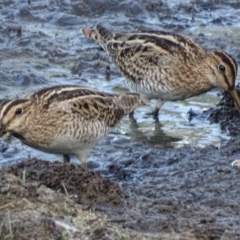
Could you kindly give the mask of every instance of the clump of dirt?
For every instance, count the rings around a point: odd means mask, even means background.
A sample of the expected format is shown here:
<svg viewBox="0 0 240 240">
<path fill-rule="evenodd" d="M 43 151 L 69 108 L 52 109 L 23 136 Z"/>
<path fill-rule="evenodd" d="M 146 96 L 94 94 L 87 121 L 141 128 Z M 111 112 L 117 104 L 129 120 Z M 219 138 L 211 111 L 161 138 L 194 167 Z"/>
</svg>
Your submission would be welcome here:
<svg viewBox="0 0 240 240">
<path fill-rule="evenodd" d="M 233 99 L 229 93 L 225 92 L 224 91 L 222 99 L 220 101 L 217 105 L 217 106 L 213 107 L 202 113 L 202 116 L 208 116 L 207 118 L 210 122 L 211 123 L 219 123 L 220 126 L 222 131 L 225 132 L 227 131 L 231 136 L 236 136 L 239 134 L 240 130 L 240 117 L 239 113 L 234 105 Z M 238 93 L 240 97 L 240 89 L 238 89 Z"/>
<path fill-rule="evenodd" d="M 133 147 L 131 159 L 136 159 L 127 164 L 123 161 L 113 161 L 112 164 L 116 165 L 115 169 L 125 169 L 126 175 L 131 176 L 130 180 L 125 179 L 121 181 L 116 172 L 115 177 L 117 182 L 122 182 L 122 188 L 128 195 L 125 206 L 125 210 L 121 212 L 112 211 L 108 213 L 111 216 L 121 218 L 126 220 L 121 224 L 125 227 L 139 231 L 143 230 L 149 232 L 168 233 L 172 232 L 179 233 L 183 233 L 190 232 L 193 236 L 185 239 L 196 239 L 200 240 L 205 239 L 227 239 L 236 240 L 240 239 L 240 234 L 238 226 L 240 206 L 238 197 L 240 193 L 239 189 L 239 169 L 231 167 L 231 162 L 240 158 L 240 137 L 238 136 L 230 140 L 227 144 L 220 147 L 210 146 L 201 149 L 188 146 L 175 149 L 174 148 L 162 149 L 157 146 L 153 147 L 146 153 L 147 146 Z M 123 160 L 126 156 L 121 156 Z"/>
<path fill-rule="evenodd" d="M 5 169 L 6 172 L 16 175 L 23 179 L 23 177 L 27 181 L 35 181 L 53 190 L 62 192 L 68 195 L 74 195 L 74 199 L 76 203 L 90 205 L 100 203 L 102 202 L 111 204 L 112 205 L 122 205 L 122 192 L 120 188 L 117 183 L 113 182 L 106 178 L 101 177 L 98 173 L 92 172 L 87 169 L 82 168 L 80 165 L 68 164 L 63 164 L 60 162 L 56 162 L 52 163 L 47 161 L 43 161 L 35 159 L 29 159 L 28 161 L 22 162 L 14 165 Z"/>
<path fill-rule="evenodd" d="M 107 185 L 118 188 L 117 184 L 111 182 L 103 179 L 95 174 L 89 175 L 88 171 L 84 174 L 80 167 L 68 169 L 69 171 L 63 179 L 60 166 L 61 164 L 63 171 L 67 168 L 63 164 L 55 163 L 50 164 L 46 162 L 33 160 L 28 160 L 22 166 L 18 165 L 6 169 L 2 169 L 0 173 L 0 240 L 11 239 L 17 240 L 28 239 L 98 239 L 158 239 L 153 236 L 143 234 L 129 231 L 122 228 L 121 226 L 111 222 L 108 218 L 99 216 L 91 211 L 82 210 L 83 206 L 79 204 L 71 197 L 70 193 L 77 195 L 82 191 L 82 195 L 95 194 L 103 190 L 105 195 L 105 200 L 107 201 L 109 186 L 103 187 L 103 182 Z M 78 189 L 77 184 L 71 180 L 71 174 L 81 176 L 78 181 L 81 190 Z M 60 182 L 64 180 L 65 184 L 64 190 Z M 95 182 L 96 186 L 94 192 L 92 186 Z M 50 174 L 54 180 L 50 181 Z M 102 187 L 97 190 L 99 185 L 98 182 Z M 61 193 L 68 189 L 69 192 Z M 89 185 L 89 193 L 86 193 Z M 93 183 L 90 182 L 90 175 Z M 52 186 L 50 189 L 46 185 Z M 73 186 L 69 186 L 73 183 Z"/>
<path fill-rule="evenodd" d="M 191 108 L 188 113 L 188 118 L 190 122 L 193 118 L 203 119 L 204 121 L 205 119 L 209 120 L 210 124 L 215 123 L 219 124 L 222 132 L 226 132 L 231 136 L 235 136 L 239 135 L 240 131 L 240 114 L 235 106 L 232 96 L 228 92 L 224 92 L 222 93 L 222 97 L 221 99 L 217 105 L 212 107 L 207 110 L 200 113 L 194 112 Z M 237 86 L 237 91 L 240 98 L 240 86 Z"/>
<path fill-rule="evenodd" d="M 237 226 L 239 215 L 239 190 L 237 183 L 240 171 L 231 168 L 229 162 L 240 157 L 240 138 L 234 138 L 227 144 L 219 149 L 213 146 L 202 149 L 194 149 L 187 147 L 176 149 L 163 149 L 156 147 L 147 152 L 148 145 L 133 145 L 130 157 L 132 161 L 126 162 L 126 157 L 122 155 L 122 161 L 113 158 L 112 163 L 119 172 L 123 167 L 127 175 L 132 177 L 126 179 L 110 170 L 103 171 L 107 178 L 77 165 L 31 159 L 0 170 L 0 239 L 108 239 L 181 239 L 186 240 L 195 239 L 199 240 L 218 239 L 239 239 L 240 235 Z"/>
</svg>

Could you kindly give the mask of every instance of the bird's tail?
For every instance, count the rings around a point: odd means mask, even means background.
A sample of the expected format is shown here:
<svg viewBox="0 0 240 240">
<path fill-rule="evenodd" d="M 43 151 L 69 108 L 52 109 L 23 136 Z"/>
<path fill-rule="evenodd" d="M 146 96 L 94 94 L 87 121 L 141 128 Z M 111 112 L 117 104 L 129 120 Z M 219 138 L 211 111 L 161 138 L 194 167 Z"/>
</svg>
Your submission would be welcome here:
<svg viewBox="0 0 240 240">
<path fill-rule="evenodd" d="M 82 33 L 87 37 L 92 39 L 102 44 L 112 38 L 113 34 L 113 33 L 106 28 L 99 24 L 98 23 L 95 27 L 95 30 L 87 29 L 82 29 Z"/>
<path fill-rule="evenodd" d="M 137 93 L 127 93 L 123 94 L 120 94 L 115 100 L 117 103 L 123 107 L 124 111 L 125 114 L 129 114 L 131 112 L 135 110 L 135 108 L 140 107 L 138 106 L 143 106 L 147 105 L 148 100 L 144 98 Z"/>
</svg>

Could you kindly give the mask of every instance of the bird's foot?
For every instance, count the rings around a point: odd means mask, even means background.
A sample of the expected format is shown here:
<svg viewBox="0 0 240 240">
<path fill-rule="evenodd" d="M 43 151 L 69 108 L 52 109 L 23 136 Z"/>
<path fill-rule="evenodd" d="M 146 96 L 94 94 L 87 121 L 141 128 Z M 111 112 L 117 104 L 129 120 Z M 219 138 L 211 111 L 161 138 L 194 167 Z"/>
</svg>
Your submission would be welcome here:
<svg viewBox="0 0 240 240">
<path fill-rule="evenodd" d="M 134 118 L 134 111 L 133 111 L 129 113 L 129 118 L 131 118 L 129 119 Z"/>
<path fill-rule="evenodd" d="M 66 163 L 70 163 L 70 156 L 68 155 L 63 155 L 63 162 Z"/>
<path fill-rule="evenodd" d="M 82 162 L 81 166 L 83 170 L 88 170 L 88 167 L 86 162 L 84 162 L 86 161 Z"/>
<path fill-rule="evenodd" d="M 149 116 L 153 116 L 154 119 L 158 121 L 159 120 L 158 117 L 159 109 L 157 109 L 151 112 L 147 112 L 146 115 Z"/>
</svg>

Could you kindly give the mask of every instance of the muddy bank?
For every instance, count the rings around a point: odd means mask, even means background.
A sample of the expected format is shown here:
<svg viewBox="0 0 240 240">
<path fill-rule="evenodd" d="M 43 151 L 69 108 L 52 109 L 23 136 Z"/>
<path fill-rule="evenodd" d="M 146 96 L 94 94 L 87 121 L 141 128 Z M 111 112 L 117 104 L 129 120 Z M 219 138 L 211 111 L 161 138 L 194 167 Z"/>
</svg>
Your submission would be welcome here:
<svg viewBox="0 0 240 240">
<path fill-rule="evenodd" d="M 122 152 L 121 157 L 113 159 L 109 153 L 111 160 L 106 159 L 104 167 L 97 171 L 84 170 L 79 166 L 67 165 L 57 162 L 53 163 L 32 159 L 1 170 L 2 179 L 7 174 L 12 174 L 19 177 L 17 182 L 23 181 L 31 185 L 31 198 L 34 202 L 44 196 L 36 190 L 41 186 L 48 191 L 63 196 L 67 195 L 77 208 L 92 209 L 97 215 L 106 216 L 112 222 L 117 223 L 118 228 L 132 230 L 145 235 L 145 239 L 240 239 L 239 221 L 240 203 L 239 199 L 240 191 L 239 179 L 240 175 L 240 169 L 231 167 L 231 162 L 236 159 L 240 159 L 240 137 L 236 137 L 220 148 L 212 146 L 201 149 L 194 149 L 190 147 L 164 149 L 160 146 L 156 146 L 149 149 L 149 145 L 141 144 L 136 144 L 127 151 Z M 6 187 L 14 188 L 16 201 L 20 201 L 23 197 L 28 199 L 28 196 L 10 182 L 2 188 L 2 196 L 8 196 Z M 4 197 L 4 203 L 13 216 L 18 219 L 16 212 L 10 208 L 12 200 Z M 1 210 L 2 224 L 6 222 L 7 212 Z M 58 208 L 64 203 L 56 201 L 54 205 Z M 120 149 L 114 141 L 115 150 Z M 22 231 L 16 226 L 16 231 Z M 103 237 L 97 239 L 109 239 Z M 122 239 L 117 235 L 117 239 Z"/>
<path fill-rule="evenodd" d="M 0 183 L 0 238 L 4 240 L 7 239 L 47 239 L 120 239 L 146 239 L 144 234 L 126 230 L 112 222 L 106 217 L 101 217 L 77 204 L 73 201 L 66 190 L 64 194 L 50 189 L 45 186 L 38 181 L 29 181 L 28 176 L 26 179 L 17 177 L 11 174 L 1 172 Z M 152 236 L 149 235 L 153 239 L 157 239 Z"/>
</svg>

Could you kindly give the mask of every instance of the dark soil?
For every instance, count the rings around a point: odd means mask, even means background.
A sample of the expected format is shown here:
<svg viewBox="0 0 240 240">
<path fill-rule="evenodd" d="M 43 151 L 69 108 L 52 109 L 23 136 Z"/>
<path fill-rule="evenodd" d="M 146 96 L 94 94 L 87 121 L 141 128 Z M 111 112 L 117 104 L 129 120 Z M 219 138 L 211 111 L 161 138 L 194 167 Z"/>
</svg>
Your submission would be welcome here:
<svg viewBox="0 0 240 240">
<path fill-rule="evenodd" d="M 1 170 L 1 175 L 8 173 L 14 174 L 27 182 L 36 182 L 38 186 L 44 185 L 57 192 L 68 194 L 75 203 L 84 205 L 86 210 L 90 208 L 101 215 L 107 215 L 112 222 L 116 222 L 123 227 L 140 232 L 155 234 L 154 236 L 149 236 L 145 239 L 152 239 L 163 234 L 170 234 L 165 239 L 173 239 L 177 236 L 183 237 L 178 239 L 240 239 L 239 221 L 240 203 L 239 197 L 240 193 L 240 169 L 231 167 L 231 162 L 240 158 L 240 136 L 232 138 L 227 144 L 219 148 L 212 146 L 201 149 L 194 149 L 190 147 L 185 147 L 177 149 L 171 148 L 165 149 L 160 146 L 150 147 L 145 144 L 135 144 L 127 151 L 123 152 L 114 141 L 115 150 L 122 151 L 121 158 L 112 159 L 112 161 L 106 163 L 105 168 L 98 173 L 84 169 L 80 166 L 71 164 L 67 165 L 57 162 L 51 163 L 41 160 L 31 159 Z"/>
</svg>

